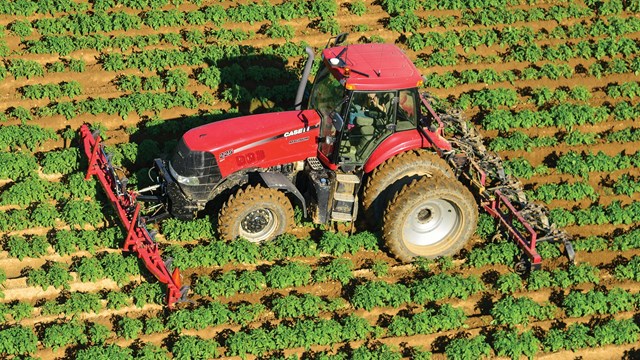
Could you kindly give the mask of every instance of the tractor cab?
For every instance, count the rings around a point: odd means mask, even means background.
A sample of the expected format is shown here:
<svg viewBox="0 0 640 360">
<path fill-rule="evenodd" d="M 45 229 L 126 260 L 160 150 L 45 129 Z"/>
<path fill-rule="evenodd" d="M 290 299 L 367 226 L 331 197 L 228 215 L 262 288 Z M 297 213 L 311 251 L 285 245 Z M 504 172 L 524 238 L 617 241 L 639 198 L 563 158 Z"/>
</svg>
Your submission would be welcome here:
<svg viewBox="0 0 640 360">
<path fill-rule="evenodd" d="M 418 88 L 422 83 L 421 76 L 413 64 L 403 52 L 395 46 L 387 44 L 356 44 L 327 48 L 322 51 L 322 65 L 316 76 L 309 100 L 309 108 L 316 110 L 321 115 L 320 138 L 318 157 L 327 165 L 332 165 L 344 168 L 356 168 L 364 166 L 378 147 L 393 134 L 406 131 L 417 131 L 419 116 L 419 99 Z"/>
</svg>

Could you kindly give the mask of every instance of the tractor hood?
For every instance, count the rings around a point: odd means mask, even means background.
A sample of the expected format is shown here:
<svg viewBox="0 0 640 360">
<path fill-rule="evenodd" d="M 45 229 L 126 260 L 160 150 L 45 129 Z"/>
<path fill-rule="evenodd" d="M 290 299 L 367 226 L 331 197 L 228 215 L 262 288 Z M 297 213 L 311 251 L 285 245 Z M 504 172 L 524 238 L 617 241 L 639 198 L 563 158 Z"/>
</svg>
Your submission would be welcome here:
<svg viewBox="0 0 640 360">
<path fill-rule="evenodd" d="M 290 111 L 253 115 L 223 120 L 198 127 L 190 130 L 183 135 L 183 140 L 186 146 L 192 151 L 202 151 L 212 153 L 219 166 L 221 175 L 225 177 L 237 171 L 248 168 L 264 168 L 304 160 L 308 158 L 317 156 L 317 139 L 319 135 L 320 118 L 316 110 Z"/>
</svg>

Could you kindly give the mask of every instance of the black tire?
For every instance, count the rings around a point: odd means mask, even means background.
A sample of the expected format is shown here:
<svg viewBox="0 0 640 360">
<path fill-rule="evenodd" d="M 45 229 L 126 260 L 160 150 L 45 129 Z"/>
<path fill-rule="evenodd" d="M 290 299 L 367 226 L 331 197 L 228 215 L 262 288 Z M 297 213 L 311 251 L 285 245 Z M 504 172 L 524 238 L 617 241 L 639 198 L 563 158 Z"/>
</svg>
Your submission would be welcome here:
<svg viewBox="0 0 640 360">
<path fill-rule="evenodd" d="M 396 258 L 408 262 L 417 257 L 435 258 L 443 256 L 453 255 L 463 248 L 475 232 L 478 218 L 478 209 L 475 199 L 468 189 L 455 179 L 425 177 L 419 180 L 414 180 L 410 185 L 406 186 L 392 199 L 384 216 L 383 233 L 382 237 L 386 245 Z"/>
<path fill-rule="evenodd" d="M 424 177 L 445 177 L 454 178 L 453 173 L 449 165 L 435 153 L 425 150 L 416 150 L 399 154 L 385 161 L 372 171 L 368 178 L 363 190 L 362 201 L 362 205 L 368 224 L 375 229 L 379 229 L 382 221 L 384 212 L 389 202 L 400 190 L 404 186 L 409 184 L 414 180 Z"/>
<path fill-rule="evenodd" d="M 248 186 L 230 197 L 222 207 L 218 219 L 218 231 L 222 239 L 233 240 L 242 237 L 252 242 L 260 242 L 269 240 L 290 230 L 294 222 L 294 213 L 291 203 L 284 193 L 275 189 L 258 186 Z"/>
</svg>

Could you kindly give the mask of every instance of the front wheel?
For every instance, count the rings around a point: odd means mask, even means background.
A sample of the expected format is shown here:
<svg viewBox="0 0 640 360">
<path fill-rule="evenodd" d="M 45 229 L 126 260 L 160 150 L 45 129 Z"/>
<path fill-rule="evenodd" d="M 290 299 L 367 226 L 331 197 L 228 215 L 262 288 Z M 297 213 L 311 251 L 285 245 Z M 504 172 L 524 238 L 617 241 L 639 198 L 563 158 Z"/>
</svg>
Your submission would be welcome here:
<svg viewBox="0 0 640 360">
<path fill-rule="evenodd" d="M 449 178 L 429 178 L 425 177 L 414 181 L 402 189 L 391 201 L 384 215 L 383 234 L 383 239 L 390 250 L 397 258 L 403 261 L 410 261 L 417 257 L 434 258 L 456 254 L 466 244 L 473 234 L 477 225 L 478 213 L 476 202 L 469 190 L 456 180 Z"/>
<path fill-rule="evenodd" d="M 294 213 L 291 203 L 283 193 L 277 190 L 260 186 L 248 186 L 229 198 L 222 208 L 218 220 L 218 231 L 223 239 L 233 240 L 240 237 L 256 243 L 271 239 L 289 230 L 292 226 Z"/>
</svg>

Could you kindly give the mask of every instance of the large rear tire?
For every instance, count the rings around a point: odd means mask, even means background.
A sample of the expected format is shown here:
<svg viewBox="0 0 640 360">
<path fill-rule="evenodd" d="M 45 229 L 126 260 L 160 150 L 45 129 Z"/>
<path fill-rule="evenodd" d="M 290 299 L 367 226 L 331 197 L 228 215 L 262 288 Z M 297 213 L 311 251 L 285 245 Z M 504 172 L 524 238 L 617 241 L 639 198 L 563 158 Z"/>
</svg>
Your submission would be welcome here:
<svg viewBox="0 0 640 360">
<path fill-rule="evenodd" d="M 417 257 L 435 258 L 454 254 L 464 247 L 474 233 L 477 225 L 478 215 L 478 210 L 475 199 L 468 189 L 455 179 L 449 178 L 425 178 L 415 180 L 409 185 L 404 187 L 391 201 L 384 215 L 383 234 L 383 240 L 394 256 L 403 261 L 408 262 Z"/>
<path fill-rule="evenodd" d="M 241 236 L 251 242 L 260 242 L 272 239 L 277 236 L 290 230 L 294 221 L 294 213 L 291 203 L 284 193 L 277 190 L 260 186 L 248 186 L 230 197 L 228 201 L 223 205 L 218 218 L 218 231 L 222 239 L 233 240 Z"/>
<path fill-rule="evenodd" d="M 372 171 L 364 187 L 362 204 L 367 221 L 371 227 L 379 229 L 382 221 L 384 212 L 389 202 L 400 190 L 404 186 L 419 178 L 425 177 L 445 177 L 454 178 L 453 173 L 449 165 L 435 153 L 424 150 L 416 150 L 397 155 L 385 161 Z"/>
</svg>

